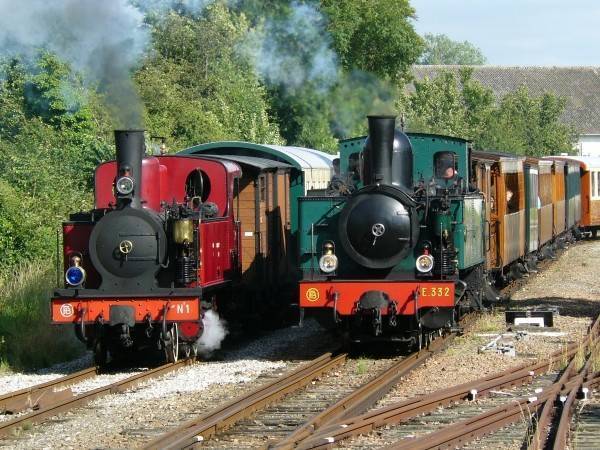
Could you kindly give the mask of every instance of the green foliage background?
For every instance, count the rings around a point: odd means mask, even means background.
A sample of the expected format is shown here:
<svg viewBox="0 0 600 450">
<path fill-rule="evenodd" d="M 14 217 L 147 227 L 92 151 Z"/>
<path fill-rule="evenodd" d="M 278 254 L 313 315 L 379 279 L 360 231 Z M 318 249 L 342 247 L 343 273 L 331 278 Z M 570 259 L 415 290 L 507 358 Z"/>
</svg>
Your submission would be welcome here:
<svg viewBox="0 0 600 450">
<path fill-rule="evenodd" d="M 419 60 L 419 64 L 430 65 L 481 65 L 486 64 L 487 60 L 480 49 L 476 47 L 468 41 L 458 42 L 452 40 L 447 36 L 443 34 L 434 34 L 426 33 L 423 37 L 425 44 L 425 49 Z"/>
<path fill-rule="evenodd" d="M 335 153 L 338 139 L 367 132 L 365 116 L 370 113 L 405 113 L 410 130 L 444 133 L 473 139 L 475 146 L 522 154 L 541 155 L 571 150 L 573 130 L 559 123 L 565 100 L 548 95 L 533 98 L 524 88 L 501 99 L 472 79 L 467 69 L 458 76 L 445 72 L 436 79 L 414 82 L 414 93 L 406 90 L 411 68 L 427 48 L 432 63 L 443 53 L 456 64 L 485 62 L 471 46 L 442 39 L 420 38 L 413 28 L 414 11 L 408 0 L 311 0 L 299 3 L 287 0 L 232 2 L 217 0 L 201 11 L 147 10 L 146 21 L 152 36 L 152 44 L 132 75 L 144 106 L 143 116 L 149 135 L 166 137 L 169 147 L 174 150 L 206 141 L 229 139 L 306 146 Z M 55 56 L 41 49 L 35 59 L 0 58 L 0 346 L 0 359 L 15 367 L 36 368 L 71 354 L 60 331 L 47 331 L 47 289 L 52 286 L 57 229 L 70 212 L 87 209 L 92 205 L 93 168 L 100 162 L 113 158 L 111 109 L 100 90 Z M 334 56 L 335 72 L 328 80 L 316 77 L 296 86 L 264 78 L 251 54 L 241 51 L 274 22 L 287 20 L 298 5 L 310 7 L 322 14 L 319 33 L 312 41 L 328 43 Z M 271 39 L 291 52 L 298 51 L 300 57 L 293 70 L 309 72 L 311 48 L 296 40 L 295 31 L 279 26 L 280 33 Z M 42 341 L 37 355 L 22 356 L 22 342 L 34 342 L 37 335 Z"/>
</svg>

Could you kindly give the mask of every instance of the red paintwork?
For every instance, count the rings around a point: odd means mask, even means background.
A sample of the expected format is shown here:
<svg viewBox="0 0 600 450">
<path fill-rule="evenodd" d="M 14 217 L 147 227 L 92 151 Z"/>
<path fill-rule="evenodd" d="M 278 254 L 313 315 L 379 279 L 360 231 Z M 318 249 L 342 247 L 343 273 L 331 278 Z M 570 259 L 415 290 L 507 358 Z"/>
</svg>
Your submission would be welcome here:
<svg viewBox="0 0 600 450">
<path fill-rule="evenodd" d="M 396 311 L 398 315 L 415 315 L 415 293 L 419 292 L 417 298 L 418 308 L 435 307 L 454 308 L 454 283 L 448 282 L 407 281 L 403 282 L 395 281 L 341 281 L 313 282 L 305 281 L 300 283 L 300 306 L 304 308 L 334 308 L 334 294 L 338 293 L 337 308 L 338 315 L 347 316 L 354 314 L 356 304 L 363 293 L 373 290 L 384 291 L 396 304 Z M 385 315 L 389 312 L 384 307 L 381 312 Z"/>
<path fill-rule="evenodd" d="M 142 165 L 142 191 L 141 196 L 144 207 L 159 211 L 161 202 L 171 203 L 175 202 L 182 203 L 186 200 L 185 183 L 187 176 L 196 169 L 200 169 L 206 173 L 210 180 L 210 192 L 206 201 L 216 204 L 222 217 L 230 215 L 233 189 L 233 180 L 241 174 L 239 166 L 229 162 L 196 157 L 176 156 L 168 156 L 150 157 L 144 158 Z M 114 183 L 116 175 L 116 161 L 111 161 L 102 164 L 96 169 L 95 178 L 95 205 L 97 209 L 108 208 L 116 203 L 114 192 Z"/>
<path fill-rule="evenodd" d="M 183 337 L 188 338 L 188 339 L 197 337 L 202 329 L 201 322 L 180 322 L 179 325 L 179 330 Z"/>
<path fill-rule="evenodd" d="M 91 288 L 97 288 L 100 283 L 100 276 L 93 266 L 90 259 L 88 250 L 89 238 L 93 228 L 93 224 L 81 223 L 68 223 L 63 223 L 63 250 L 64 272 L 71 266 L 71 257 L 77 254 L 83 255 L 81 266 L 86 270 L 86 287 Z"/>
<path fill-rule="evenodd" d="M 235 249 L 235 242 L 234 223 L 230 220 L 219 220 L 215 221 L 205 221 L 200 223 L 200 237 L 202 253 L 201 258 L 200 273 L 201 287 L 213 285 L 227 279 L 231 279 L 231 273 L 234 268 L 234 258 L 232 253 Z"/>
<path fill-rule="evenodd" d="M 101 316 L 106 323 L 110 320 L 110 305 L 131 306 L 135 308 L 135 321 L 142 324 L 149 313 L 153 321 L 161 321 L 165 305 L 169 302 L 169 309 L 167 313 L 168 322 L 195 321 L 201 320 L 200 309 L 200 301 L 199 297 L 155 298 L 146 298 L 124 299 L 107 298 L 79 299 L 52 298 L 51 303 L 52 324 L 79 323 L 84 313 L 84 323 L 93 323 Z"/>
<path fill-rule="evenodd" d="M 181 203 L 186 202 L 185 182 L 189 174 L 198 168 L 206 173 L 210 180 L 210 191 L 206 201 L 215 203 L 219 210 L 217 218 L 200 222 L 200 246 L 199 283 L 192 283 L 191 287 L 199 286 L 203 287 L 216 285 L 230 279 L 236 270 L 234 263 L 240 250 L 239 240 L 236 234 L 232 203 L 235 178 L 241 176 L 241 171 L 238 165 L 232 162 L 196 157 L 175 156 L 145 157 L 142 166 L 142 200 L 144 207 L 160 212 L 162 201 L 170 204 L 174 202 Z M 93 226 L 85 223 L 65 223 L 64 228 L 64 243 L 65 271 L 70 264 L 69 256 L 77 251 L 84 256 L 82 264 L 87 273 L 86 288 L 97 288 L 100 283 L 100 277 L 93 267 L 88 252 L 89 239 Z M 111 161 L 98 166 L 95 175 L 95 205 L 97 209 L 110 209 L 116 202 L 113 190 L 116 172 L 116 161 Z"/>
</svg>

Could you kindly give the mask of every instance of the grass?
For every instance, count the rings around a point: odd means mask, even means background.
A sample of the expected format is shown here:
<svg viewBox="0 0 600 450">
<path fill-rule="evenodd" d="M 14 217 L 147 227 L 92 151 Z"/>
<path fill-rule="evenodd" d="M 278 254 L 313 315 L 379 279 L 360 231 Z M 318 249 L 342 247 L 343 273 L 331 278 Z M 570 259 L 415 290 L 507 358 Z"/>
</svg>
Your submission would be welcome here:
<svg viewBox="0 0 600 450">
<path fill-rule="evenodd" d="M 592 373 L 599 372 L 600 370 L 600 345 L 595 345 L 593 349 L 590 358 L 591 360 L 590 365 L 591 363 L 591 367 L 590 369 Z"/>
<path fill-rule="evenodd" d="M 53 268 L 41 262 L 21 266 L 15 273 L 0 280 L 0 372 L 13 370 L 28 371 L 46 367 L 55 363 L 71 359 L 82 353 L 85 346 L 75 339 L 72 327 L 59 327 L 50 325 L 50 310 L 49 301 L 55 282 L 55 274 Z"/>
<path fill-rule="evenodd" d="M 574 362 L 575 369 L 576 371 L 580 371 L 585 363 L 586 355 L 586 348 L 580 340 L 580 342 L 577 351 L 574 357 L 575 361 Z"/>
<path fill-rule="evenodd" d="M 487 312 L 482 314 L 478 317 L 473 329 L 474 332 L 482 333 L 489 332 L 499 332 L 503 331 L 503 322 L 500 321 L 497 314 Z"/>
<path fill-rule="evenodd" d="M 538 428 L 538 424 L 536 415 L 529 410 L 529 406 L 525 404 L 526 412 L 521 405 L 520 408 L 521 421 L 524 425 L 526 429 L 525 434 L 525 443 L 536 443 L 538 448 L 540 443 L 540 431 Z"/>
<path fill-rule="evenodd" d="M 361 357 L 357 360 L 356 367 L 356 371 L 357 375 L 362 375 L 366 373 L 368 368 L 367 365 L 367 361 L 366 359 Z"/>
</svg>

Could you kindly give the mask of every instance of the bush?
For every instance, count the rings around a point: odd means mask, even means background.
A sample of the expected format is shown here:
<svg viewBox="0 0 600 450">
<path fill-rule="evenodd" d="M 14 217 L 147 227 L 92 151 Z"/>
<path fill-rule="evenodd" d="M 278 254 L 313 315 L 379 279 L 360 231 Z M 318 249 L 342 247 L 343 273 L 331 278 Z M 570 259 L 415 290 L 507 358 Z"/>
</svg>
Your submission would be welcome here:
<svg viewBox="0 0 600 450">
<path fill-rule="evenodd" d="M 39 263 L 23 265 L 10 277 L 4 277 L 0 282 L 0 366 L 18 370 L 34 370 L 59 362 L 71 359 L 83 353 L 84 347 L 75 337 L 72 327 L 58 327 L 50 324 L 50 309 L 49 302 L 55 282 L 55 271 L 47 263 Z"/>
</svg>

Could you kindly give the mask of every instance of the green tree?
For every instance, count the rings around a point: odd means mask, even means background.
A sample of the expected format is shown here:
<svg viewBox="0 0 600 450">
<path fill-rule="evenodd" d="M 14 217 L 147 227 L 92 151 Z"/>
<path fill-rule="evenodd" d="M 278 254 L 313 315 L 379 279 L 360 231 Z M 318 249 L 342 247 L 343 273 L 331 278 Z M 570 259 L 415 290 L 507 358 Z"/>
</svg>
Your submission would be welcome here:
<svg viewBox="0 0 600 450">
<path fill-rule="evenodd" d="M 321 0 L 321 8 L 329 19 L 329 29 L 343 68 L 348 71 L 359 69 L 383 77 L 388 77 L 395 80 L 407 77 L 411 65 L 416 62 L 424 47 L 423 41 L 415 31 L 411 21 L 416 15 L 408 0 L 380 0 L 376 1 L 354 0 Z"/>
<path fill-rule="evenodd" d="M 494 98 L 492 91 L 484 87 L 478 82 L 472 79 L 472 69 L 462 69 L 457 76 L 452 72 L 444 71 L 431 80 L 427 78 L 421 81 L 414 81 L 415 92 L 403 101 L 408 113 L 408 121 L 410 129 L 415 129 L 458 136 L 477 141 L 484 132 L 493 110 Z"/>
<path fill-rule="evenodd" d="M 458 75 L 449 71 L 442 71 L 437 77 L 414 82 L 414 92 L 404 95 L 397 104 L 399 109 L 408 111 L 408 127 L 410 131 L 428 132 L 458 136 L 472 140 L 476 148 L 494 150 L 524 155 L 541 156 L 571 151 L 575 136 L 573 128 L 560 122 L 566 100 L 548 93 L 532 97 L 524 86 L 496 101 L 491 90 L 472 78 L 472 69 L 466 68 L 459 71 Z"/>
<path fill-rule="evenodd" d="M 15 60 L 3 62 L 0 68 L 1 78 L 0 89 L 0 251 L 4 256 L 0 262 L 0 272 L 5 271 L 22 261 L 48 257 L 54 253 L 55 232 L 62 220 L 73 210 L 84 209 L 91 207 L 91 186 L 93 178 L 93 169 L 99 162 L 113 156 L 109 142 L 109 120 L 102 114 L 101 100 L 76 77 L 67 66 L 61 63 L 52 55 L 44 53 L 30 65 Z"/>
<path fill-rule="evenodd" d="M 244 15 L 233 12 L 219 2 L 207 7 L 199 17 L 189 17 L 172 12 L 153 24 L 153 49 L 135 77 L 146 108 L 146 125 L 151 134 L 169 137 L 172 148 L 179 148 L 212 140 L 234 139 L 278 143 L 282 142 L 277 126 L 269 120 L 266 92 L 249 63 L 238 55 L 235 50 L 248 34 L 249 24 Z"/>
<path fill-rule="evenodd" d="M 517 91 L 509 93 L 501 99 L 500 103 L 487 125 L 486 132 L 481 136 L 479 145 L 484 148 L 504 150 L 519 154 L 533 156 L 544 156 L 564 152 L 569 153 L 573 151 L 573 144 L 576 140 L 576 134 L 574 128 L 560 121 L 567 100 L 548 93 L 538 96 L 531 96 L 526 87 L 520 87 Z"/>
<path fill-rule="evenodd" d="M 425 49 L 419 61 L 420 64 L 429 65 L 482 65 L 487 63 L 487 59 L 483 54 L 481 50 L 468 41 L 458 42 L 451 39 L 447 36 L 443 34 L 428 34 L 423 35 L 425 43 Z"/>
<path fill-rule="evenodd" d="M 381 107 L 385 102 L 393 104 L 388 98 L 397 80 L 408 76 L 408 69 L 416 60 L 422 49 L 422 41 L 414 30 L 410 20 L 414 12 L 407 1 L 388 1 L 368 2 L 357 0 L 307 2 L 323 13 L 326 20 L 316 20 L 314 13 L 309 14 L 319 24 L 324 24 L 321 35 L 313 33 L 320 27 L 298 30 L 288 19 L 299 7 L 300 2 L 281 1 L 268 2 L 262 6 L 262 17 L 266 16 L 268 21 L 279 21 L 279 26 L 270 26 L 269 30 L 275 34 L 268 38 L 287 54 L 296 55 L 290 65 L 290 58 L 269 63 L 288 68 L 285 72 L 295 75 L 299 73 L 310 74 L 315 64 L 314 53 L 322 56 L 317 62 L 329 61 L 330 54 L 319 45 L 328 41 L 325 33 L 329 32 L 332 46 L 335 50 L 339 66 L 336 77 L 332 80 L 330 69 L 323 77 L 307 78 L 301 83 L 290 83 L 282 76 L 280 80 L 266 79 L 272 113 L 285 140 L 290 143 L 333 152 L 337 151 L 337 139 L 347 137 L 355 132 L 364 132 L 366 114 L 376 111 L 381 113 Z M 257 2 L 242 3 L 259 28 L 261 14 L 256 13 Z M 386 105 L 384 110 L 389 111 L 390 107 Z"/>
</svg>

